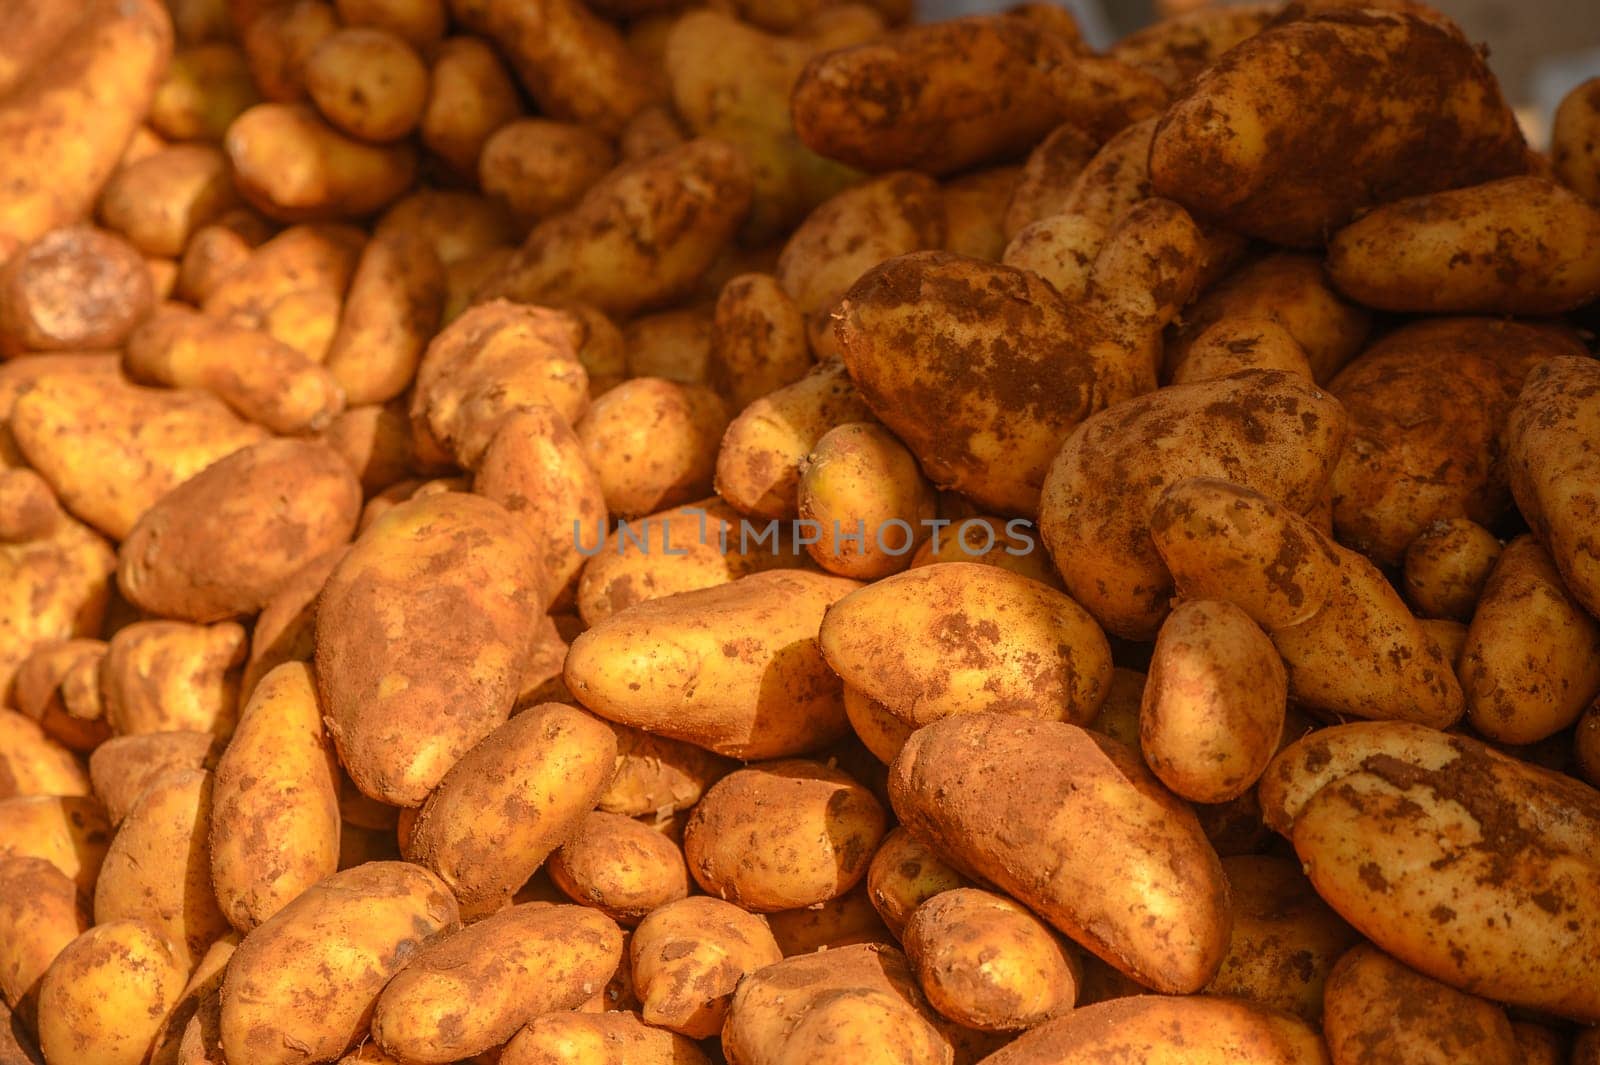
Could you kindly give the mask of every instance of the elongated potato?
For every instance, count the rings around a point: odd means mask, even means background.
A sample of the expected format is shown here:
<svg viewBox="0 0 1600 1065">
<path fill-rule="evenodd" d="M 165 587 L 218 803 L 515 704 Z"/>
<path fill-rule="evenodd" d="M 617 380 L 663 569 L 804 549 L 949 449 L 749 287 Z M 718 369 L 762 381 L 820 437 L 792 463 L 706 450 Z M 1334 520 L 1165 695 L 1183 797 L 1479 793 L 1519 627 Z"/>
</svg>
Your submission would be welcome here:
<svg viewBox="0 0 1600 1065">
<path fill-rule="evenodd" d="M 784 757 L 815 750 L 842 736 L 846 729 L 839 680 L 827 666 L 817 646 L 816 633 L 826 607 L 857 587 L 856 582 L 802 571 L 774 571 L 746 576 L 732 583 L 643 602 L 601 621 L 574 641 L 563 670 L 568 687 L 585 706 L 605 718 L 701 746 L 719 754 L 746 759 Z"/>
<path fill-rule="evenodd" d="M 547 871 L 557 887 L 576 902 L 599 910 L 626 927 L 636 924 L 648 914 L 687 895 L 689 878 L 682 851 L 674 841 L 645 823 L 618 814 L 594 811 L 582 818 L 572 836 L 551 856 Z"/>
<path fill-rule="evenodd" d="M 945 719 L 914 732 L 891 769 L 890 794 L 902 824 L 964 870 L 984 877 L 1121 971 L 1154 989 L 1179 994 L 1198 990 L 1214 977 L 1227 949 L 1231 921 L 1227 887 L 1220 863 L 1191 811 L 1162 788 L 1131 750 L 1065 722 L 1027 720 L 989 714 L 970 714 Z"/>
<path fill-rule="evenodd" d="M 42 977 L 61 950 L 93 924 L 71 879 L 43 858 L 16 857 L 0 859 L 0 996 L 28 1029 L 37 1032 L 37 1001 Z"/>
<path fill-rule="evenodd" d="M 1004 232 L 1008 242 L 1029 225 L 1067 210 L 1066 197 L 1075 180 L 1098 151 L 1099 142 L 1074 123 L 1068 122 L 1059 126 L 1036 145 L 1030 153 L 1010 197 L 1004 220 Z"/>
<path fill-rule="evenodd" d="M 397 397 L 411 381 L 428 343 L 440 325 L 445 293 L 445 271 L 433 246 L 420 235 L 379 233 L 364 247 L 325 363 L 351 405 L 381 403 Z"/>
<path fill-rule="evenodd" d="M 457 896 L 465 913 L 479 915 L 501 908 L 556 848 L 568 839 L 595 804 L 615 767 L 616 740 L 608 727 L 581 711 L 552 702 L 521 712 L 464 753 L 423 806 L 403 850 L 408 857 L 435 871 Z"/>
<path fill-rule="evenodd" d="M 642 1023 L 634 1014 L 619 1011 L 603 1013 L 550 1013 L 532 1022 L 509 1042 L 498 1059 L 500 1065 L 710 1065 L 710 1058 L 688 1037 Z"/>
<path fill-rule="evenodd" d="M 10 709 L 0 708 L 0 768 L 0 798 L 23 796 L 77 796 L 89 794 L 88 781 L 82 767 L 70 751 L 45 733 L 36 722 Z"/>
<path fill-rule="evenodd" d="M 616 968 L 623 952 L 622 934 L 615 924 L 602 915 L 584 907 L 534 903 L 513 907 L 422 948 L 384 989 L 372 1014 L 372 1034 L 379 1046 L 402 1061 L 421 1063 L 450 1063 L 504 1044 L 519 1028 L 540 1015 L 573 1009 L 589 998 Z"/>
<path fill-rule="evenodd" d="M 106 718 L 114 730 L 121 735 L 175 731 L 202 731 L 225 737 L 232 734 L 236 719 L 239 678 L 237 667 L 243 663 L 247 639 L 242 627 L 230 621 L 207 627 L 177 622 L 153 621 L 130 624 L 113 635 L 100 671 Z"/>
<path fill-rule="evenodd" d="M 35 857 L 45 859 L 72 879 L 85 900 L 92 897 L 113 834 L 105 812 L 96 799 L 88 796 L 31 795 L 0 800 L 0 859 L 15 857 Z"/>
<path fill-rule="evenodd" d="M 376 212 L 400 198 L 414 182 L 417 165 L 415 150 L 407 143 L 385 146 L 366 144 L 347 137 L 327 124 L 313 110 L 297 104 L 263 103 L 243 113 L 230 126 L 224 143 L 240 194 L 261 213 L 282 222 L 299 222 L 356 218 Z"/>
<path fill-rule="evenodd" d="M 190 964 L 152 923 L 136 920 L 103 921 L 67 945 L 44 974 L 39 997 L 39 1044 L 48 1062 L 72 1062 L 84 1065 L 140 1065 L 147 1060 L 161 1023 L 181 995 Z"/>
<path fill-rule="evenodd" d="M 705 896 L 695 896 L 665 905 L 645 918 L 634 932 L 629 946 L 633 978 L 641 1001 L 641 1017 L 647 1023 L 695 1038 L 708 1038 L 721 1032 L 734 990 L 743 978 L 781 960 L 783 956 L 764 918 L 725 901 Z"/>
</svg>

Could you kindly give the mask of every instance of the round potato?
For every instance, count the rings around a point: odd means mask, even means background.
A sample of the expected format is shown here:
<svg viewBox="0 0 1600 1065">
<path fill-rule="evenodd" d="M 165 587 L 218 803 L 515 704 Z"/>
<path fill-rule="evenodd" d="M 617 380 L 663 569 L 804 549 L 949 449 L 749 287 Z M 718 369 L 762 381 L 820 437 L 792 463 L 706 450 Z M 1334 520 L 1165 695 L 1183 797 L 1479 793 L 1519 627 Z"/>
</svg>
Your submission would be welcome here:
<svg viewBox="0 0 1600 1065">
<path fill-rule="evenodd" d="M 152 308 L 154 299 L 149 273 L 138 250 L 116 235 L 86 226 L 73 226 L 52 231 L 11 256 L 0 271 L 0 354 L 9 357 L 31 351 L 80 351 L 118 347 Z"/>
<path fill-rule="evenodd" d="M 44 975 L 39 996 L 39 1042 L 47 1062 L 71 1062 L 80 1065 L 142 1065 L 147 1059 L 161 1024 L 181 994 L 189 968 L 182 954 L 151 924 L 134 919 L 102 922 L 64 947 Z"/>
<path fill-rule="evenodd" d="M 740 274 L 724 284 L 715 306 L 710 339 L 708 382 L 728 400 L 730 410 L 740 411 L 753 402 L 804 377 L 813 364 L 805 332 L 805 320 L 797 304 L 771 274 Z"/>
<path fill-rule="evenodd" d="M 574 428 L 584 455 L 598 477 L 607 510 L 622 517 L 639 516 L 704 496 L 711 486 L 719 444 L 729 421 L 722 399 L 704 385 L 684 385 L 656 377 L 636 377 L 617 386 L 598 398 Z"/>
<path fill-rule="evenodd" d="M 629 948 L 634 983 L 641 1002 L 641 1016 L 646 1023 L 694 1038 L 712 1037 L 721 1031 L 733 993 L 743 978 L 781 960 L 783 955 L 764 919 L 728 902 L 706 896 L 695 896 L 667 904 L 648 915 L 634 932 Z"/>
<path fill-rule="evenodd" d="M 379 27 L 351 26 L 326 35 L 306 56 L 305 87 L 321 114 L 342 132 L 364 141 L 382 143 L 400 140 L 416 128 L 422 117 L 428 96 L 428 70 L 411 45 L 395 34 Z"/>
<path fill-rule="evenodd" d="M 672 840 L 649 826 L 626 816 L 596 811 L 584 816 L 569 840 L 551 855 L 548 870 L 554 885 L 575 901 L 599 910 L 625 926 L 635 925 L 650 912 L 688 895 L 688 874 L 682 852 Z"/>
<path fill-rule="evenodd" d="M 1424 617 L 1469 621 L 1502 550 L 1501 541 L 1480 525 L 1466 518 L 1443 519 L 1428 527 L 1406 549 L 1403 562 L 1404 591 L 1410 604 Z"/>
<path fill-rule="evenodd" d="M 815 525 L 816 542 L 805 545 L 814 562 L 831 573 L 868 581 L 906 569 L 936 514 L 935 492 L 922 476 L 913 456 L 885 429 L 873 423 L 856 422 L 829 429 L 801 465 L 796 508 L 801 522 Z"/>
<path fill-rule="evenodd" d="M 1600 78 L 1591 78 L 1571 90 L 1558 106 L 1551 129 L 1551 153 L 1555 173 L 1568 187 L 1596 203 L 1600 203 Z"/>
</svg>

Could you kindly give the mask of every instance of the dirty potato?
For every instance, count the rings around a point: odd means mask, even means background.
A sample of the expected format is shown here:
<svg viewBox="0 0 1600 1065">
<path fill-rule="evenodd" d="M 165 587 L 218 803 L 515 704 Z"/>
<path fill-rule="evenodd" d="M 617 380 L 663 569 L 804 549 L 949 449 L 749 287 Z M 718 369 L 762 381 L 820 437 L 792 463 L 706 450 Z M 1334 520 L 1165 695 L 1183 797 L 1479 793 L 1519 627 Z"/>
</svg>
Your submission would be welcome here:
<svg viewBox="0 0 1600 1065">
<path fill-rule="evenodd" d="M 1423 617 L 1470 621 L 1484 587 L 1502 551 L 1502 543 L 1489 530 L 1466 518 L 1443 519 L 1431 525 L 1415 538 L 1406 549 L 1403 561 L 1403 586 L 1407 599 Z"/>
<path fill-rule="evenodd" d="M 806 544 L 807 551 L 820 567 L 837 575 L 867 580 L 883 577 L 907 568 L 936 514 L 935 492 L 922 476 L 913 456 L 886 430 L 874 423 L 854 422 L 827 431 L 801 465 L 796 509 L 801 522 L 812 522 L 815 541 Z"/>
<path fill-rule="evenodd" d="M 0 270 L 0 357 L 12 357 L 28 352 L 108 349 L 120 346 L 137 324 L 151 311 L 155 299 L 149 272 L 139 250 L 118 236 L 83 224 L 53 230 L 17 251 Z"/>
<path fill-rule="evenodd" d="M 39 1044 L 48 1062 L 72 1062 L 84 1065 L 139 1065 L 147 1059 L 161 1023 L 181 994 L 190 964 L 153 924 L 138 920 L 106 920 L 65 946 L 44 975 L 39 994 Z"/>
<path fill-rule="evenodd" d="M 607 511 L 622 517 L 637 517 L 703 496 L 711 487 L 720 442 L 728 423 L 726 409 L 720 397 L 703 385 L 680 384 L 657 377 L 633 377 L 598 397 L 574 427 L 585 459 L 598 478 Z"/>
<path fill-rule="evenodd" d="M 633 926 L 653 911 L 688 895 L 688 875 L 681 849 L 669 838 L 640 820 L 595 810 L 584 817 L 572 835 L 551 857 L 547 871 L 559 890 L 578 903 L 597 909 L 625 926 Z"/>
<path fill-rule="evenodd" d="M 695 896 L 665 905 L 648 915 L 635 930 L 629 946 L 633 977 L 641 1002 L 641 1018 L 649 1024 L 695 1038 L 707 1038 L 720 1033 L 735 989 L 743 978 L 781 960 L 783 956 L 765 919 L 733 904 L 707 896 Z"/>
</svg>

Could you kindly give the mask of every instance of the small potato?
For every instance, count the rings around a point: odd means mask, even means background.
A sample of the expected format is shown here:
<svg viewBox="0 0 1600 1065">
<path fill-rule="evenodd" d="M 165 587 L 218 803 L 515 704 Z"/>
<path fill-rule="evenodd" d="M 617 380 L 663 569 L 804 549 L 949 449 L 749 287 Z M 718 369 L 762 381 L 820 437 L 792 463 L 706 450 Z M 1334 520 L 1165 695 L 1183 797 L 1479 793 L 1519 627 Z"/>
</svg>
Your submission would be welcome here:
<svg viewBox="0 0 1600 1065">
<path fill-rule="evenodd" d="M 106 718 L 118 735 L 193 730 L 225 737 L 233 734 L 240 677 L 236 669 L 244 660 L 247 641 L 243 628 L 230 621 L 207 627 L 163 620 L 130 624 L 113 635 L 100 671 Z"/>
<path fill-rule="evenodd" d="M 59 529 L 64 520 L 64 513 L 48 483 L 34 471 L 21 467 L 0 467 L 0 542 L 19 544 L 46 538 Z"/>
<path fill-rule="evenodd" d="M 365 1036 L 377 1000 L 388 981 L 433 938 L 460 927 L 456 904 L 446 886 L 425 869 L 403 862 L 372 862 L 335 874 L 308 890 L 246 936 L 231 958 L 221 991 L 220 1041 L 227 1061 L 247 1061 L 261 1065 L 301 1065 L 338 1058 Z"/>
<path fill-rule="evenodd" d="M 893 944 L 895 940 L 872 905 L 862 881 L 851 891 L 819 904 L 771 913 L 767 917 L 774 938 L 785 957 L 865 943 Z"/>
<path fill-rule="evenodd" d="M 174 141 L 197 141 L 220 145 L 233 120 L 261 100 L 251 74 L 246 56 L 236 44 L 218 40 L 178 48 L 150 105 L 149 124 L 161 135 Z"/>
<path fill-rule="evenodd" d="M 165 149 L 119 171 L 107 185 L 100 200 L 100 215 L 107 227 L 121 234 L 143 254 L 173 258 L 182 255 L 192 235 L 201 227 L 210 224 L 235 206 L 236 198 L 227 171 L 226 158 L 218 148 L 199 144 L 179 144 Z"/>
<path fill-rule="evenodd" d="M 479 915 L 500 909 L 556 848 L 572 836 L 595 803 L 613 771 L 617 748 L 613 733 L 602 723 L 572 707 L 551 703 L 524 710 L 463 754 L 425 803 L 403 850 L 409 859 L 433 869 L 454 892 L 466 914 Z"/>
<path fill-rule="evenodd" d="M 714 1036 L 721 1032 L 735 988 L 743 978 L 783 959 L 765 919 L 719 899 L 695 895 L 654 910 L 636 929 L 629 947 L 633 977 L 641 1002 L 641 1017 L 646 1023 L 698 1039 Z"/>
<path fill-rule="evenodd" d="M 1488 530 L 1466 518 L 1443 519 L 1428 527 L 1405 549 L 1403 575 L 1406 598 L 1421 616 L 1466 621 L 1471 619 L 1485 584 L 1501 553 L 1502 543 Z"/>
<path fill-rule="evenodd" d="M 929 522 L 936 516 L 936 497 L 911 455 L 890 432 L 873 423 L 855 422 L 828 430 L 801 465 L 796 508 L 801 522 L 813 523 L 816 541 L 805 545 L 809 554 L 823 569 L 841 576 L 872 581 L 904 569 L 927 532 Z"/>
<path fill-rule="evenodd" d="M 416 52 L 404 39 L 382 28 L 344 27 L 323 38 L 306 56 L 305 88 L 322 115 L 341 132 L 363 141 L 380 144 L 396 141 L 409 135 L 421 120 L 428 97 L 428 70 Z"/>
<path fill-rule="evenodd" d="M 1105 227 L 1093 219 L 1081 214 L 1061 213 L 1047 216 L 1025 226 L 1014 236 L 1002 253 L 1001 262 L 1005 265 L 1029 271 L 1043 277 L 1065 300 L 1078 301 L 1085 297 L 1094 263 L 1109 234 Z"/>
<path fill-rule="evenodd" d="M 630 817 L 650 815 L 667 816 L 694 806 L 711 785 L 731 770 L 733 763 L 698 747 L 627 726 L 612 724 L 617 740 L 616 771 L 597 801 L 598 810 Z"/>
<path fill-rule="evenodd" d="M 47 1062 L 72 1062 L 76 1065 L 141 1065 L 146 1061 L 162 1022 L 182 992 L 190 964 L 153 924 L 140 920 L 116 920 L 103 922 L 65 946 L 45 974 L 39 994 L 39 1042 Z"/>
<path fill-rule="evenodd" d="M 289 222 L 357 218 L 376 212 L 400 198 L 414 182 L 417 164 L 415 151 L 406 143 L 383 146 L 370 145 L 342 135 L 307 107 L 292 104 L 268 103 L 252 107 L 231 124 L 224 143 L 239 191 L 252 206 L 274 220 Z"/>
<path fill-rule="evenodd" d="M 267 100 L 284 103 L 293 103 L 305 98 L 305 66 L 312 51 L 319 42 L 339 29 L 339 19 L 332 5 L 322 0 L 287 0 L 283 3 L 265 0 L 255 4 L 255 13 L 235 20 L 254 82 Z"/>
<path fill-rule="evenodd" d="M 195 731 L 168 731 L 112 737 L 96 748 L 90 756 L 89 765 L 94 794 L 103 805 L 107 819 L 112 826 L 120 825 L 146 787 L 167 770 L 214 768 L 217 739 L 212 733 Z"/>
<path fill-rule="evenodd" d="M 144 921 L 170 941 L 185 975 L 216 940 L 228 931 L 228 925 L 212 889 L 211 863 L 206 842 L 212 827 L 213 773 L 196 769 L 174 769 L 153 780 L 140 795 L 113 838 L 95 888 L 94 910 L 97 923 L 122 920 Z"/>
<path fill-rule="evenodd" d="M 50 738 L 76 752 L 92 752 L 110 736 L 110 730 L 105 718 L 99 682 L 99 667 L 108 646 L 101 640 L 77 639 L 39 644 L 17 670 L 12 698 L 22 714 L 36 721 Z M 47 787 L 42 793 L 59 795 L 65 793 Z"/>
<path fill-rule="evenodd" d="M 1569 188 L 1595 203 L 1600 203 L 1600 79 L 1591 78 L 1571 90 L 1560 103 L 1554 116 L 1551 132 L 1551 154 L 1556 175 Z"/>
<path fill-rule="evenodd" d="M 1009 898 L 972 888 L 958 888 L 933 897 L 913 911 L 904 929 L 905 949 L 913 970 L 932 1007 L 962 1026 L 991 1031 L 1027 1029 L 1072 1009 L 1078 992 L 1076 964 L 1051 929 Z"/>
<path fill-rule="evenodd" d="M 1534 538 L 1524 535 L 1506 545 L 1487 580 L 1472 617 L 1458 668 L 1471 722 L 1477 732 L 1491 741 L 1519 745 L 1537 742 L 1571 726 L 1600 692 L 1600 623 L 1570 597 L 1550 557 Z"/>
<path fill-rule="evenodd" d="M 407 961 L 402 972 L 384 988 L 372 1015 L 371 1032 L 378 1046 L 402 1061 L 418 1063 L 449 1063 L 502 1045 L 524 1025 L 541 1015 L 575 1009 L 615 970 L 623 953 L 623 935 L 612 921 L 588 908 L 534 903 L 513 907 L 427 945 Z"/>
<path fill-rule="evenodd" d="M 309 561 L 292 576 L 272 599 L 263 606 L 252 631 L 250 652 L 240 687 L 241 697 L 247 700 L 262 676 L 281 663 L 289 661 L 311 661 L 315 648 L 315 610 L 318 598 L 332 572 L 348 551 L 348 547 L 340 547 Z"/>
<path fill-rule="evenodd" d="M 1074 181 L 1096 154 L 1099 143 L 1075 123 L 1068 122 L 1058 127 L 1033 148 L 1011 195 L 1004 220 L 1005 238 L 1010 241 L 1031 224 L 1066 210 L 1066 196 Z"/>
<path fill-rule="evenodd" d="M 1522 1061 L 1521 1051 L 1503 1008 L 1429 978 L 1401 964 L 1367 943 L 1345 953 L 1328 977 L 1323 1025 L 1334 1065 L 1365 1061 L 1373 1065 L 1432 1060 L 1487 1065 Z"/>
<path fill-rule="evenodd" d="M 17 251 L 0 270 L 0 357 L 12 357 L 30 351 L 72 351 L 118 347 L 155 304 L 150 275 L 138 250 L 119 236 L 81 225 L 54 230 Z"/>
<path fill-rule="evenodd" d="M 696 807 L 685 828 L 684 849 L 690 870 L 703 889 L 748 910 L 765 913 L 817 904 L 844 894 L 862 878 L 886 827 L 886 813 L 868 790 L 844 774 L 815 762 L 793 760 L 764 763 L 736 771 L 715 784 Z"/>
<path fill-rule="evenodd" d="M 898 937 L 903 936 L 903 931 L 913 912 L 925 902 L 940 894 L 972 886 L 968 878 L 948 864 L 929 847 L 912 836 L 905 829 L 897 827 L 884 837 L 869 867 L 866 884 L 870 899 L 887 926 Z"/>
<path fill-rule="evenodd" d="M 88 779 L 82 767 L 70 750 L 46 734 L 37 722 L 7 708 L 0 708 L 0 800 L 20 796 L 80 796 L 89 794 Z"/>
<path fill-rule="evenodd" d="M 577 203 L 587 191 L 609 173 L 618 160 L 610 141 L 591 129 L 579 125 L 538 118 L 520 118 L 502 124 L 483 143 L 477 162 L 478 183 L 485 194 L 504 203 L 517 223 L 526 228 Z"/>
<path fill-rule="evenodd" d="M 248 260 L 253 247 L 251 239 L 234 228 L 219 222 L 198 228 L 190 237 L 179 263 L 179 272 L 174 287 L 174 297 L 200 305 L 220 286 L 225 277 Z"/>
<path fill-rule="evenodd" d="M 711 1060 L 694 1042 L 681 1035 L 644 1024 L 634 1014 L 623 1012 L 599 1013 L 552 1013 L 534 1020 L 509 1042 L 498 1059 L 500 1065 L 710 1065 Z"/>
<path fill-rule="evenodd" d="M 483 147 L 494 132 L 523 113 L 515 84 L 501 59 L 485 41 L 473 36 L 455 36 L 441 43 L 433 55 L 426 105 L 420 120 L 421 142 L 459 175 L 476 178 Z"/>
<path fill-rule="evenodd" d="M 1259 317 L 1221 318 L 1198 335 L 1185 349 L 1180 360 L 1171 362 L 1169 384 L 1180 385 L 1220 379 L 1241 371 L 1255 369 L 1287 372 L 1311 382 L 1314 376 L 1307 354 L 1291 333 L 1273 319 Z"/>
<path fill-rule="evenodd" d="M 14 857 L 0 860 L 0 996 L 29 1031 L 37 1032 L 37 1001 L 42 977 L 63 949 L 92 925 L 89 915 L 80 903 L 78 892 L 69 877 L 43 858 Z"/>
<path fill-rule="evenodd" d="M 114 568 L 107 543 L 79 523 L 59 517 L 48 537 L 17 543 L 0 543 L 0 701 L 9 701 L 15 675 L 37 646 L 98 633 L 107 612 L 110 588 L 107 577 Z M 56 441 L 69 448 L 75 441 Z M 0 782 L 0 794 L 8 788 Z"/>
<path fill-rule="evenodd" d="M 0 800 L 0 860 L 15 857 L 43 858 L 73 880 L 82 897 L 88 899 L 92 897 L 112 836 L 105 811 L 96 799 L 86 796 L 57 796 L 31 795 Z"/>
<path fill-rule="evenodd" d="M 551 855 L 548 868 L 551 879 L 561 891 L 575 901 L 598 910 L 625 926 L 633 926 L 652 911 L 688 895 L 688 875 L 682 853 L 674 842 L 648 826 L 629 817 L 596 811 L 587 814 L 578 824 L 571 838 Z"/>
<path fill-rule="evenodd" d="M 626 381 L 598 398 L 574 428 L 586 459 L 597 475 L 608 512 L 623 517 L 641 516 L 703 496 L 710 489 L 719 445 L 728 422 L 722 399 L 705 386 L 677 384 L 660 378 L 642 377 Z"/>
<path fill-rule="evenodd" d="M 942 189 L 947 215 L 945 250 L 978 259 L 999 260 L 1007 242 L 1004 226 L 1005 213 L 1021 170 L 1014 166 L 1000 166 L 977 171 L 946 182 Z"/>
<path fill-rule="evenodd" d="M 424 187 L 398 202 L 381 216 L 373 232 L 373 238 L 420 238 L 430 247 L 438 261 L 447 267 L 479 254 L 497 249 L 508 249 L 513 239 L 510 221 L 504 209 L 486 196 L 460 189 Z"/>
<path fill-rule="evenodd" d="M 738 275 L 723 286 L 716 303 L 709 341 L 708 382 L 727 400 L 731 411 L 741 411 L 752 402 L 802 378 L 813 364 L 805 332 L 805 321 L 798 307 L 772 275 L 754 273 Z"/>
<path fill-rule="evenodd" d="M 1151 660 L 1140 716 L 1140 750 L 1151 769 L 1172 791 L 1194 802 L 1217 803 L 1235 799 L 1253 786 L 1279 747 L 1287 696 L 1286 669 L 1271 641 L 1243 610 L 1233 604 L 1211 600 L 1190 600 L 1177 606 L 1162 625 Z"/>
</svg>

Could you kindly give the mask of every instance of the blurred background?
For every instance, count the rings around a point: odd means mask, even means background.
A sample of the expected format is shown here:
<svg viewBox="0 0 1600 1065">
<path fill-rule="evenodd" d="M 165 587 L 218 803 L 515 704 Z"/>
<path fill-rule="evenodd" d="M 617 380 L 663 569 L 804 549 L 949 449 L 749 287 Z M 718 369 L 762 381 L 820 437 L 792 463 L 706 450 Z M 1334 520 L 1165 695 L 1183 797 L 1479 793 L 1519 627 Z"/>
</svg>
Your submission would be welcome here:
<svg viewBox="0 0 1600 1065">
<path fill-rule="evenodd" d="M 1566 91 L 1590 77 L 1600 76 L 1600 0 L 1428 0 L 1431 6 L 1453 18 L 1473 41 L 1489 44 L 1489 61 L 1518 112 L 1531 141 L 1543 147 L 1550 115 Z M 1060 0 L 1076 12 L 1085 38 L 1098 48 L 1167 14 L 1219 4 L 1210 0 Z M 1002 9 L 1013 0 L 919 0 L 918 9 L 924 19 L 945 18 Z"/>
</svg>

